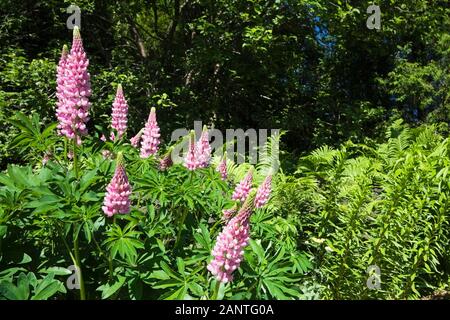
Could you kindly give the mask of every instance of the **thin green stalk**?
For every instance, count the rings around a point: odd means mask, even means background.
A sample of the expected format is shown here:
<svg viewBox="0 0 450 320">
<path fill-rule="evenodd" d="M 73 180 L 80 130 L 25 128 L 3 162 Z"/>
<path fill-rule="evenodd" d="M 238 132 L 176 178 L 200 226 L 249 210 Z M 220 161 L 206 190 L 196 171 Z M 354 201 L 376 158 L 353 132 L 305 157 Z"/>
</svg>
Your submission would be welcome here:
<svg viewBox="0 0 450 320">
<path fill-rule="evenodd" d="M 69 245 L 68 245 L 67 241 L 64 236 L 62 232 L 60 232 L 62 240 L 66 248 L 73 263 L 74 265 L 78 264 L 76 262 L 76 260 Z M 58 223 L 57 226 L 59 227 Z"/>
<path fill-rule="evenodd" d="M 99 251 L 101 256 L 108 262 L 109 268 L 109 279 L 111 282 L 113 275 L 112 261 L 110 255 L 107 255 L 102 249 L 96 239 L 94 235 L 93 233 L 92 238 L 96 246 Z"/>
<path fill-rule="evenodd" d="M 210 231 L 211 236 L 217 227 L 221 222 L 221 221 L 219 218 L 218 221 L 212 226 L 210 230 Z"/>
<path fill-rule="evenodd" d="M 186 208 L 183 208 L 183 210 L 180 222 L 178 227 L 178 231 L 176 240 L 175 245 L 174 247 L 176 248 L 179 246 L 181 238 L 182 231 L 183 229 L 184 223 L 186 219 L 188 211 Z"/>
<path fill-rule="evenodd" d="M 84 281 L 82 273 L 81 263 L 80 259 L 79 250 L 78 235 L 77 235 L 74 240 L 74 251 L 76 264 L 79 277 L 80 287 L 80 299 L 82 300 L 86 300 L 86 296 L 85 289 Z"/>
<path fill-rule="evenodd" d="M 77 146 L 76 142 L 77 138 L 76 135 L 73 141 L 73 152 L 74 170 L 76 179 L 80 178 L 79 177 L 78 161 L 77 150 Z"/>
<path fill-rule="evenodd" d="M 64 137 L 64 160 L 62 161 L 67 161 L 67 138 Z"/>
<path fill-rule="evenodd" d="M 114 270 L 113 266 L 113 262 L 111 250 L 109 250 L 108 262 L 109 270 L 109 281 L 112 281 L 113 277 L 113 272 Z M 112 221 L 112 226 L 113 228 L 116 224 L 116 215 L 114 215 Z"/>
<path fill-rule="evenodd" d="M 216 284 L 215 289 L 213 293 L 212 299 L 210 300 L 218 300 L 218 298 L 220 287 L 221 282 L 219 281 L 217 281 Z"/>
</svg>

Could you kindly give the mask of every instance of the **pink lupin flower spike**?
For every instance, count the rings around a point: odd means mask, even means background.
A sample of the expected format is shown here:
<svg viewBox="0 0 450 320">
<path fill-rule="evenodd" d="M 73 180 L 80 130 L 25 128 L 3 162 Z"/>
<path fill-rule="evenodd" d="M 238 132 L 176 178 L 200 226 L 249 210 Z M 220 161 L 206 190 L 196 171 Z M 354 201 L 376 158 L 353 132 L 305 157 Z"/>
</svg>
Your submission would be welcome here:
<svg viewBox="0 0 450 320">
<path fill-rule="evenodd" d="M 252 186 L 253 172 L 253 168 L 251 168 L 248 172 L 244 179 L 237 185 L 232 195 L 232 199 L 236 201 L 241 201 L 241 202 L 245 201 Z"/>
<path fill-rule="evenodd" d="M 128 105 L 126 100 L 124 96 L 123 89 L 120 83 L 117 88 L 115 99 L 113 103 L 112 112 L 112 118 L 111 127 L 117 131 L 117 138 L 120 139 L 126 131 L 127 127 L 127 123 Z"/>
<path fill-rule="evenodd" d="M 237 210 L 237 206 L 236 205 L 229 209 L 226 209 L 222 210 L 222 220 L 225 222 L 227 222 L 236 214 Z"/>
<path fill-rule="evenodd" d="M 156 118 L 156 111 L 154 107 L 152 107 L 150 112 L 149 117 L 144 129 L 142 137 L 141 147 L 140 154 L 141 158 L 147 158 L 151 155 L 154 155 L 158 151 L 160 142 L 160 129 L 157 123 Z"/>
<path fill-rule="evenodd" d="M 209 165 L 211 157 L 211 148 L 209 142 L 209 135 L 208 130 L 206 126 L 204 126 L 203 129 L 201 136 L 199 140 L 196 145 L 196 155 L 198 163 L 199 168 L 205 168 Z"/>
<path fill-rule="evenodd" d="M 173 165 L 172 155 L 171 155 L 173 148 L 172 146 L 160 160 L 160 162 L 159 167 L 160 171 L 165 171 L 165 170 Z"/>
<path fill-rule="evenodd" d="M 90 106 L 89 98 L 91 94 L 90 81 L 90 76 L 87 70 L 89 62 L 84 51 L 82 41 L 78 27 L 76 25 L 73 31 L 73 41 L 71 50 L 67 57 L 66 67 L 64 73 L 63 89 L 64 91 L 64 102 L 57 110 L 57 117 L 59 121 L 58 130 L 60 134 L 65 136 L 69 139 L 76 139 L 77 144 L 81 144 L 81 136 L 87 135 L 87 129 L 86 124 L 89 119 L 88 114 Z"/>
<path fill-rule="evenodd" d="M 184 165 L 187 169 L 192 171 L 197 169 L 198 167 L 199 169 L 199 163 L 197 158 L 197 154 L 195 148 L 195 132 L 192 130 L 189 137 L 189 147 L 186 155 L 184 159 Z"/>
<path fill-rule="evenodd" d="M 238 268 L 243 258 L 244 250 L 248 243 L 250 236 L 250 230 L 249 219 L 253 210 L 253 206 L 255 194 L 256 193 L 252 192 L 243 206 L 236 216 L 230 220 L 218 236 L 217 235 L 216 243 L 212 251 L 213 259 L 208 265 L 207 268 L 217 280 L 224 283 L 231 282 L 233 278 L 232 272 Z"/>
<path fill-rule="evenodd" d="M 57 105 L 56 111 L 58 119 L 59 120 L 58 114 L 64 110 L 65 106 L 65 101 L 66 97 L 65 92 L 65 74 L 67 66 L 68 49 L 67 45 L 64 45 L 62 51 L 60 59 L 57 68 L 57 85 L 56 92 L 57 102 L 56 107 Z M 60 130 L 58 128 L 58 134 L 62 134 Z"/>
<path fill-rule="evenodd" d="M 139 142 L 140 144 L 141 137 L 143 133 L 143 129 L 141 129 L 135 136 L 130 139 L 130 142 L 133 147 L 138 148 L 139 146 Z"/>
<path fill-rule="evenodd" d="M 223 158 L 215 170 L 219 172 L 223 181 L 226 181 L 227 177 L 227 166 L 226 151 L 223 157 Z"/>
<path fill-rule="evenodd" d="M 106 189 L 107 190 L 102 208 L 104 213 L 109 217 L 111 217 L 116 214 L 126 214 L 130 212 L 130 201 L 131 189 L 123 162 L 123 158 L 122 153 L 119 153 L 117 157 L 116 166 L 115 172 L 113 177 Z"/>
<path fill-rule="evenodd" d="M 256 208 L 260 208 L 264 206 L 267 202 L 269 198 L 271 191 L 271 189 L 272 175 L 268 175 L 263 182 L 259 187 L 256 194 L 255 201 L 255 206 Z"/>
</svg>

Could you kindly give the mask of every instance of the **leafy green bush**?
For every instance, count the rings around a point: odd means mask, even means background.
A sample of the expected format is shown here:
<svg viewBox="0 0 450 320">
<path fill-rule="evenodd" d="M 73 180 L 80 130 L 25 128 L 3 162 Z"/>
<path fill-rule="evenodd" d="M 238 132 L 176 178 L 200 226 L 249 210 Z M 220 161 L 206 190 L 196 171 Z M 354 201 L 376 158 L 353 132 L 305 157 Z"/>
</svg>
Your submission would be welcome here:
<svg viewBox="0 0 450 320">
<path fill-rule="evenodd" d="M 302 158 L 294 177 L 284 177 L 278 186 L 272 206 L 277 207 L 281 215 L 292 222 L 300 235 L 299 246 L 314 256 L 315 273 L 313 280 L 320 284 L 321 298 L 350 299 L 378 298 L 391 299 L 419 298 L 437 289 L 448 289 L 449 263 L 447 250 L 450 238 L 448 223 L 449 190 L 450 186 L 448 175 L 450 162 L 449 153 L 449 141 L 437 133 L 437 128 L 433 126 L 411 129 L 402 127 L 401 122 L 395 122 L 388 132 L 386 143 L 372 146 L 356 145 L 349 142 L 337 150 L 323 147 Z M 366 272 L 370 266 L 378 266 L 380 270 L 380 290 L 369 289 L 368 282 L 371 275 Z"/>
<path fill-rule="evenodd" d="M 0 174 L 0 226 L 2 231 L 1 266 L 11 268 L 17 267 L 12 257 L 15 253 L 28 251 L 33 261 L 39 261 L 39 265 L 31 265 L 27 271 L 36 273 L 43 268 L 61 268 L 65 270 L 71 265 L 82 265 L 82 274 L 88 298 L 119 299 L 206 299 L 216 298 L 237 299 L 283 299 L 302 298 L 301 279 L 303 274 L 311 269 L 309 258 L 298 250 L 295 244 L 296 233 L 286 233 L 278 227 L 280 219 L 270 208 L 257 209 L 251 220 L 252 240 L 245 253 L 245 258 L 232 284 L 218 286 L 206 269 L 214 242 L 222 223 L 222 209 L 233 205 L 230 188 L 246 174 L 249 165 L 228 164 L 229 182 L 223 181 L 213 167 L 190 172 L 177 163 L 164 171 L 158 170 L 158 163 L 155 158 L 141 159 L 137 150 L 128 144 L 108 142 L 87 138 L 78 150 L 80 173 L 78 180 L 73 169 L 74 162 L 65 157 L 65 141 L 54 136 L 55 126 L 41 127 L 39 118 L 35 114 L 32 119 L 20 114 L 11 122 L 22 130 L 12 143 L 31 164 L 26 166 L 9 165 L 5 173 Z M 103 150 L 110 150 L 112 155 L 123 152 L 129 178 L 132 184 L 132 209 L 129 215 L 118 215 L 113 219 L 105 217 L 101 209 L 106 185 L 114 172 L 115 160 L 103 154 Z M 256 168 L 255 183 L 261 182 L 267 171 L 270 161 L 263 162 Z M 24 298 L 25 294 L 6 293 L 5 298 Z M 8 292 L 16 292 L 11 278 L 7 285 Z M 20 273 L 18 287 L 24 281 L 26 274 Z M 42 161 L 45 155 L 51 155 L 47 163 Z M 74 297 L 68 289 L 67 297 Z"/>
</svg>

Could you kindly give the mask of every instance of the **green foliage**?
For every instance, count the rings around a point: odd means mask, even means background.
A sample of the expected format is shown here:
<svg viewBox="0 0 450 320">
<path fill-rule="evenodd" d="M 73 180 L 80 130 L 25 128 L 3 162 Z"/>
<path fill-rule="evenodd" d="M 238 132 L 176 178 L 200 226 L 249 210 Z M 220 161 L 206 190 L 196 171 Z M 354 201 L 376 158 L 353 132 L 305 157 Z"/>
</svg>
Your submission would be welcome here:
<svg viewBox="0 0 450 320">
<path fill-rule="evenodd" d="M 370 298 L 377 299 L 418 298 L 439 289 L 448 290 L 450 264 L 448 253 L 448 126 L 449 118 L 450 8 L 445 1 L 407 0 L 379 0 L 382 18 L 380 31 L 366 28 L 368 1 L 238 1 L 220 0 L 107 2 L 98 0 L 62 1 L 0 1 L 0 121 L 3 125 L 0 137 L 0 299 L 23 299 L 74 298 L 79 291 L 65 290 L 62 282 L 68 266 L 81 264 L 89 298 L 116 299 L 351 299 Z M 269 139 L 266 156 L 256 165 L 255 185 L 259 185 L 281 155 L 281 167 L 273 182 L 274 193 L 268 206 L 254 213 L 251 220 L 251 242 L 245 252 L 245 259 L 231 284 L 219 286 L 205 271 L 215 239 L 222 226 L 220 210 L 231 207 L 231 187 L 243 177 L 250 166 L 228 163 L 229 180 L 224 183 L 212 168 L 189 173 L 179 164 L 161 173 L 154 158 L 143 161 L 127 143 L 99 142 L 100 134 L 107 135 L 111 106 L 118 83 L 122 83 L 129 106 L 128 139 L 141 129 L 151 106 L 157 106 L 163 141 L 168 141 L 171 129 L 188 127 L 199 118 L 216 128 L 281 128 L 284 134 Z M 72 3 L 81 6 L 84 45 L 89 59 L 93 93 L 88 128 L 91 135 L 76 152 L 79 157 L 79 176 L 67 156 L 72 147 L 55 135 L 55 73 L 61 47 L 68 42 L 66 7 Z M 105 188 L 114 171 L 113 157 L 123 150 L 133 191 L 131 214 L 107 220 L 101 211 Z M 381 290 L 367 289 L 367 268 L 376 264 L 381 269 Z M 102 150 L 111 151 L 112 157 L 102 157 Z"/>
<path fill-rule="evenodd" d="M 9 165 L 5 173 L 0 174 L 0 198 L 1 264 L 16 269 L 16 253 L 32 248 L 32 259 L 39 257 L 39 265 L 30 265 L 30 274 L 43 270 L 65 270 L 71 265 L 81 265 L 88 298 L 115 299 L 208 299 L 220 297 L 228 299 L 243 297 L 255 299 L 291 299 L 301 297 L 301 276 L 312 269 L 308 256 L 295 249 L 297 233 L 285 230 L 275 212 L 258 208 L 252 221 L 252 237 L 265 240 L 259 243 L 253 242 L 246 249 L 246 259 L 232 284 L 222 285 L 216 290 L 216 282 L 207 271 L 215 238 L 223 225 L 222 209 L 232 206 L 231 195 L 233 187 L 243 176 L 248 169 L 248 164 L 239 165 L 229 162 L 230 181 L 222 181 L 214 167 L 189 172 L 180 164 L 176 164 L 164 171 L 159 171 L 154 158 L 141 160 L 138 151 L 126 143 L 102 142 L 96 138 L 85 138 L 79 150 L 80 179 L 76 178 L 72 162 L 65 154 L 73 148 L 54 135 L 54 124 L 42 130 L 37 115 L 30 118 L 20 114 L 10 122 L 22 130 L 14 141 L 14 146 L 27 158 L 28 166 Z M 106 148 L 114 154 L 124 152 L 127 173 L 133 189 L 132 198 L 133 208 L 130 214 L 106 218 L 101 210 L 105 188 L 114 173 L 115 160 L 101 155 Z M 25 273 L 15 280 L 11 278 L 2 286 L 5 298 L 37 298 L 27 294 L 24 282 Z M 43 299 L 63 292 L 50 275 L 41 280 L 49 287 L 46 294 L 39 294 L 39 283 L 34 290 L 37 297 Z M 255 171 L 255 187 L 261 183 L 271 163 L 271 158 L 268 154 Z M 50 149 L 52 153 L 47 163 L 41 163 L 42 155 Z M 265 148 L 273 149 L 276 137 Z M 68 290 L 67 296 L 77 294 Z"/>
<path fill-rule="evenodd" d="M 450 240 L 448 229 L 449 184 L 447 175 L 449 168 L 449 142 L 436 133 L 436 128 L 432 126 L 413 130 L 406 128 L 402 130 L 401 122 L 397 122 L 390 129 L 388 142 L 370 147 L 348 143 L 339 149 L 322 148 L 301 159 L 294 179 L 290 178 L 278 185 L 275 205 L 288 216 L 296 215 L 299 219 L 296 225 L 301 231 L 302 248 L 313 254 L 317 273 L 314 278 L 325 287 L 322 294 L 322 298 L 349 299 L 373 298 L 396 299 L 409 299 L 424 296 L 437 289 L 446 289 L 448 282 L 448 257 L 445 250 Z M 370 290 L 366 284 L 368 277 L 367 270 L 370 265 L 379 266 L 381 273 L 381 290 Z"/>
</svg>

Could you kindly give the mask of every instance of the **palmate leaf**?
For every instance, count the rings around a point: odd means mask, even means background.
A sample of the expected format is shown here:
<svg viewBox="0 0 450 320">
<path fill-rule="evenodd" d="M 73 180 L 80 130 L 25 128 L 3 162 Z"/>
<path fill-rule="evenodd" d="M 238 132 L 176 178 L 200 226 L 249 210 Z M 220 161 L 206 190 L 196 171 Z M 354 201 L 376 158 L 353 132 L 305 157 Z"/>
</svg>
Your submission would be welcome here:
<svg viewBox="0 0 450 320">
<path fill-rule="evenodd" d="M 115 293 L 125 284 L 126 278 L 127 277 L 121 276 L 119 275 L 116 281 L 112 284 L 105 284 L 97 288 L 97 291 L 101 291 L 102 295 L 102 299 L 106 299 L 113 295 Z"/>
<path fill-rule="evenodd" d="M 53 274 L 50 274 L 42 280 L 34 290 L 34 294 L 31 300 L 46 300 L 55 294 L 59 291 L 65 293 L 66 291 L 64 286 L 60 281 L 53 279 Z"/>
<path fill-rule="evenodd" d="M 51 272 L 42 279 L 38 280 L 34 274 L 30 272 L 27 275 L 22 271 L 17 278 L 17 285 L 15 285 L 11 282 L 7 280 L 0 281 L 0 296 L 10 300 L 46 300 L 59 292 L 66 293 L 66 289 L 61 281 L 54 279 L 54 273 Z M 33 291 L 29 288 L 33 288 Z"/>
<path fill-rule="evenodd" d="M 56 139 L 53 132 L 57 125 L 56 122 L 41 130 L 40 117 L 36 112 L 32 114 L 31 118 L 26 116 L 22 113 L 18 112 L 14 118 L 7 120 L 13 125 L 20 129 L 22 131 L 10 142 L 10 148 L 18 148 L 20 153 L 25 154 L 25 158 L 42 157 L 41 153 L 49 149 L 51 145 L 55 143 Z"/>
<path fill-rule="evenodd" d="M 107 231 L 108 238 L 104 241 L 110 251 L 111 249 L 111 253 L 113 260 L 117 254 L 122 258 L 127 260 L 130 264 L 133 264 L 137 257 L 137 249 L 141 249 L 144 248 L 144 245 L 139 238 L 141 232 L 133 230 L 135 223 L 130 223 L 122 230 L 119 225 L 114 225 L 111 229 Z"/>
</svg>

